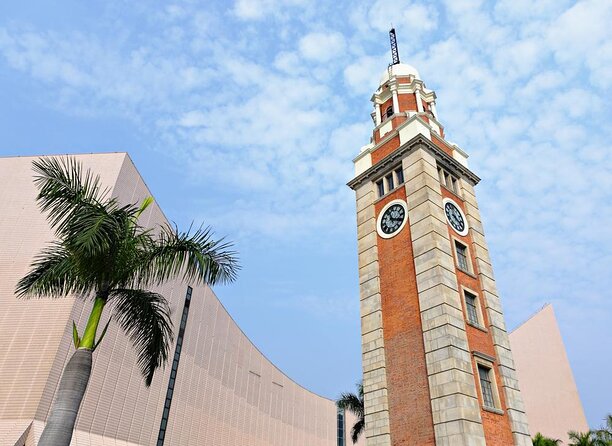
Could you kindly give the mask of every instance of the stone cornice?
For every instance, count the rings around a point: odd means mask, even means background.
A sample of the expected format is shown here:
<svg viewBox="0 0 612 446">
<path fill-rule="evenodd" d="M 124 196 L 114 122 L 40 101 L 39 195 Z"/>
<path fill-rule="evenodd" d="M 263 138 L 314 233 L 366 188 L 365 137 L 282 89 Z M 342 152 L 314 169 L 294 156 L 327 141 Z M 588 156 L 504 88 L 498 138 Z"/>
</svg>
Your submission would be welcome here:
<svg viewBox="0 0 612 446">
<path fill-rule="evenodd" d="M 494 363 L 495 361 L 495 357 L 489 355 L 479 351 L 474 350 L 473 352 L 472 350 L 472 354 L 477 357 L 485 360 L 489 362 Z"/>
<path fill-rule="evenodd" d="M 419 134 L 414 137 L 371 167 L 346 184 L 354 190 L 367 181 L 371 181 L 386 171 L 409 153 L 416 149 L 421 148 L 432 154 L 438 163 L 447 170 L 456 175 L 464 178 L 469 181 L 472 185 L 476 185 L 480 180 L 472 171 L 449 155 L 430 141 L 426 136 Z"/>
</svg>

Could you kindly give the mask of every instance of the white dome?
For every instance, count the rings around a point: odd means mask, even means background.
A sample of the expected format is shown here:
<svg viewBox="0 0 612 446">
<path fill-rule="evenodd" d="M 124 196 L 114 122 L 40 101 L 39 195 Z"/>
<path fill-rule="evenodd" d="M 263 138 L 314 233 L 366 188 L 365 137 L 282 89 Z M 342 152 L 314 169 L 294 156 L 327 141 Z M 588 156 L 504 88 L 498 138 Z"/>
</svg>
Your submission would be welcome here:
<svg viewBox="0 0 612 446">
<path fill-rule="evenodd" d="M 410 65 L 406 64 L 402 64 L 398 64 L 392 65 L 390 69 L 385 70 L 380 79 L 379 85 L 383 85 L 385 83 L 390 79 L 390 75 L 389 71 L 391 71 L 394 76 L 406 76 L 413 75 L 415 78 L 420 79 L 420 75 L 416 69 Z"/>
</svg>

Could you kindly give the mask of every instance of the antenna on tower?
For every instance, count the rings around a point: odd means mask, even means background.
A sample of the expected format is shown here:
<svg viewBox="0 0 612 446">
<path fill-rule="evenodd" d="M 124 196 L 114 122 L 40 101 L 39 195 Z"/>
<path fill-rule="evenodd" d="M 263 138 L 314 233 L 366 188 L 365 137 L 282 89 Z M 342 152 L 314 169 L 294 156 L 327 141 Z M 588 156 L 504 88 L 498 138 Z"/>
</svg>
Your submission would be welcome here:
<svg viewBox="0 0 612 446">
<path fill-rule="evenodd" d="M 389 32 L 390 43 L 391 47 L 392 63 L 391 65 L 395 65 L 400 63 L 399 55 L 398 51 L 396 34 L 395 29 L 396 28 L 391 28 Z"/>
</svg>

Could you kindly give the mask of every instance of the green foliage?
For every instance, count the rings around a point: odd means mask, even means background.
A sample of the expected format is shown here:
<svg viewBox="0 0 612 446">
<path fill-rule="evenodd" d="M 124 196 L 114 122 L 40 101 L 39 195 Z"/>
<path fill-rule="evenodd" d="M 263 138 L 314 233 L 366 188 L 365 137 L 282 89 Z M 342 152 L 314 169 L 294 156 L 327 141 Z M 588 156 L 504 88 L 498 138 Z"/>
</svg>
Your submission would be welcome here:
<svg viewBox="0 0 612 446">
<path fill-rule="evenodd" d="M 101 334 L 98 339 L 95 343 L 92 350 L 95 351 L 101 342 L 105 335 L 112 319 L 109 318 Z"/>
<path fill-rule="evenodd" d="M 73 322 L 73 333 L 72 331 L 73 337 L 73 342 L 76 349 L 78 349 L 80 345 L 80 338 L 78 332 L 78 330 L 74 321 Z"/>
<path fill-rule="evenodd" d="M 358 393 L 356 394 L 348 392 L 346 393 L 342 393 L 340 397 L 336 402 L 337 407 L 341 409 L 348 410 L 354 414 L 357 420 L 351 430 L 351 439 L 353 443 L 357 442 L 359 437 L 365 430 L 365 422 L 364 401 L 363 384 L 358 382 L 357 387 Z"/>
<path fill-rule="evenodd" d="M 532 440 L 533 446 L 556 446 L 560 445 L 561 441 L 561 440 L 557 439 L 553 439 L 548 437 L 543 436 L 541 433 L 537 433 L 533 438 Z"/>
<path fill-rule="evenodd" d="M 178 278 L 190 283 L 226 283 L 235 280 L 239 267 L 236 253 L 231 250 L 231 244 L 214 238 L 210 228 L 200 228 L 194 231 L 180 232 L 178 228 L 166 225 L 151 229 L 140 226 L 137 220 L 153 201 L 149 196 L 139 205 L 134 204 L 122 205 L 114 198 L 109 197 L 109 191 L 101 187 L 100 179 L 89 170 L 85 171 L 74 158 L 62 158 L 44 158 L 34 161 L 35 183 L 39 190 L 37 200 L 55 233 L 56 239 L 48 245 L 34 258 L 29 273 L 18 282 L 16 292 L 19 297 L 64 297 L 74 295 L 84 298 L 95 298 L 97 314 L 92 313 L 82 339 L 73 323 L 73 340 L 76 347 L 96 349 L 106 331 L 108 323 L 97 342 L 93 342 L 101 314 L 107 302 L 112 308 L 112 316 L 128 335 L 138 352 L 138 363 L 147 385 L 151 383 L 154 371 L 166 361 L 173 337 L 169 306 L 164 296 L 146 290 L 170 280 Z"/>
<path fill-rule="evenodd" d="M 597 446 L 612 446 L 612 414 L 608 414 L 604 420 L 605 422 L 604 426 L 594 432 L 594 435 L 597 441 Z"/>
<path fill-rule="evenodd" d="M 567 444 L 570 446 L 605 446 L 605 443 L 600 442 L 600 441 L 596 436 L 595 431 L 590 430 L 586 432 L 569 431 L 568 434 L 570 442 Z"/>
</svg>

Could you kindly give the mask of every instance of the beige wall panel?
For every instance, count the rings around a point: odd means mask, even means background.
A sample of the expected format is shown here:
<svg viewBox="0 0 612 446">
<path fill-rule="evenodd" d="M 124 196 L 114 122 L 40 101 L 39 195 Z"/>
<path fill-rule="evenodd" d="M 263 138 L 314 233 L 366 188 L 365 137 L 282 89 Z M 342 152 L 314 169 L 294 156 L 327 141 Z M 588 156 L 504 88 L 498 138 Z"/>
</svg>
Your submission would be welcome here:
<svg viewBox="0 0 612 446">
<path fill-rule="evenodd" d="M 53 239 L 53 235 L 44 217 L 40 213 L 35 203 L 37 191 L 33 183 L 32 161 L 37 157 L 2 158 L 0 165 L 0 179 L 2 183 L 0 190 L 0 275 L 0 306 L 3 310 L 0 314 L 0 419 L 9 418 L 34 417 L 48 382 L 56 356 L 61 350 L 60 342 L 68 324 L 74 302 L 73 298 L 57 300 L 46 299 L 18 300 L 13 293 L 16 283 L 28 270 L 34 255 L 47 243 Z M 86 155 L 77 157 L 87 168 L 95 164 L 105 184 L 113 184 L 117 177 L 125 154 L 105 154 L 98 157 L 95 161 Z"/>
<path fill-rule="evenodd" d="M 539 432 L 547 436 L 560 439 L 564 442 L 568 442 L 567 431 L 572 430 L 584 432 L 589 429 L 582 406 L 552 306 L 547 305 L 509 335 L 517 374 L 524 403 L 530 433 L 534 435 Z"/>
</svg>

